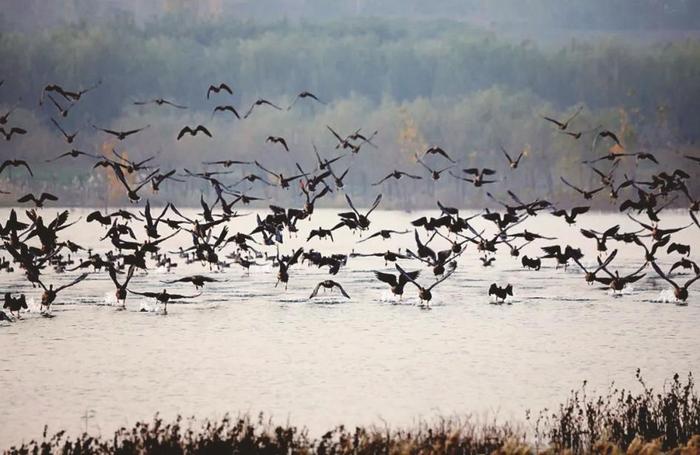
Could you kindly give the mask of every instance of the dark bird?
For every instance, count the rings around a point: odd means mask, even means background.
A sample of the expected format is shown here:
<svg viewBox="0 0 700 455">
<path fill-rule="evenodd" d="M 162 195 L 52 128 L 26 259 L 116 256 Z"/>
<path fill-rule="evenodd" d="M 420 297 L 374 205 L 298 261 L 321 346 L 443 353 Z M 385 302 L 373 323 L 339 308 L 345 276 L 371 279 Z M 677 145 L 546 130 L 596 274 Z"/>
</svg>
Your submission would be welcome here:
<svg viewBox="0 0 700 455">
<path fill-rule="evenodd" d="M 48 95 L 49 98 L 52 102 L 58 111 L 62 118 L 63 117 L 67 117 L 71 108 L 75 105 L 71 103 L 67 106 L 69 107 L 63 108 L 52 96 Z"/>
<path fill-rule="evenodd" d="M 668 247 L 667 252 L 669 254 L 676 252 L 683 256 L 689 256 L 690 254 L 691 249 L 690 245 L 681 244 L 679 243 L 674 242 Z"/>
<path fill-rule="evenodd" d="M 168 293 L 164 288 L 163 291 L 159 293 L 157 292 L 138 292 L 129 290 L 129 292 L 146 297 L 155 299 L 160 303 L 164 304 L 164 308 L 163 313 L 165 316 L 167 313 L 167 306 L 168 302 L 172 301 L 195 298 L 200 296 L 201 293 L 194 295 L 188 295 L 172 294 Z"/>
<path fill-rule="evenodd" d="M 5 114 L 0 115 L 0 125 L 6 125 L 8 121 L 10 116 L 15 110 L 19 104 L 20 103 L 16 103 L 13 107 L 8 110 Z"/>
<path fill-rule="evenodd" d="M 300 178 L 304 176 L 304 174 L 301 174 L 290 177 L 286 177 L 281 173 L 278 174 L 271 171 L 262 166 L 258 161 L 255 161 L 255 164 L 262 170 L 273 176 L 277 181 L 280 187 L 285 188 L 289 188 L 289 184 L 295 180 Z"/>
<path fill-rule="evenodd" d="M 228 168 L 232 166 L 233 165 L 248 165 L 253 163 L 249 161 L 229 160 L 221 160 L 219 161 L 207 162 L 203 162 L 203 164 L 208 165 L 220 165 L 226 168 Z"/>
<path fill-rule="evenodd" d="M 384 240 L 390 239 L 392 234 L 402 235 L 411 232 L 407 230 L 403 231 L 387 230 L 380 230 L 371 235 L 364 239 L 358 241 L 357 243 L 361 243 L 369 240 L 373 238 L 380 237 Z"/>
<path fill-rule="evenodd" d="M 0 127 L 0 133 L 5 137 L 6 141 L 10 141 L 11 140 L 13 135 L 17 134 L 18 135 L 24 135 L 28 132 L 24 129 L 19 127 L 12 127 L 9 131 L 4 128 L 5 127 Z"/>
<path fill-rule="evenodd" d="M 436 155 L 440 155 L 447 159 L 449 161 L 453 163 L 456 163 L 441 147 L 437 146 L 432 146 L 426 150 L 424 154 L 424 157 L 428 155 L 429 154 Z"/>
<path fill-rule="evenodd" d="M 652 261 L 651 263 L 653 268 L 659 276 L 670 284 L 671 284 L 674 290 L 674 295 L 677 300 L 681 302 L 686 302 L 689 295 L 688 288 L 696 281 L 700 278 L 700 274 L 696 274 L 696 276 L 686 281 L 682 286 L 677 283 L 661 270 L 656 263 Z"/>
<path fill-rule="evenodd" d="M 621 292 L 627 285 L 638 281 L 643 278 L 646 274 L 640 274 L 643 269 L 647 266 L 648 262 L 645 261 L 643 265 L 639 269 L 632 273 L 621 277 L 617 269 L 613 275 L 598 257 L 598 264 L 603 266 L 601 268 L 609 277 L 595 277 L 596 281 L 606 285 L 615 292 Z"/>
<path fill-rule="evenodd" d="M 123 131 L 119 131 L 97 127 L 93 123 L 92 127 L 97 130 L 102 131 L 108 134 L 115 136 L 119 141 L 126 139 L 127 137 L 140 132 L 151 127 L 147 125 L 141 128 L 131 130 Z"/>
<path fill-rule="evenodd" d="M 31 176 L 33 177 L 33 173 L 27 162 L 23 160 L 19 160 L 13 159 L 15 160 L 5 160 L 0 166 L 0 174 L 8 167 L 21 167 L 21 166 L 25 167 Z"/>
<path fill-rule="evenodd" d="M 49 193 L 43 192 L 38 199 L 34 195 L 30 193 L 18 199 L 17 202 L 22 203 L 32 201 L 36 207 L 43 207 L 44 201 L 57 201 L 58 199 L 57 197 Z"/>
<path fill-rule="evenodd" d="M 17 319 L 22 319 L 20 314 L 22 309 L 28 309 L 28 306 L 26 302 L 26 298 L 24 294 L 19 297 L 13 298 L 10 292 L 6 292 L 4 298 L 3 309 L 8 309 L 10 316 L 15 316 L 15 312 Z M 0 321 L 2 320 L 0 317 Z"/>
<path fill-rule="evenodd" d="M 140 105 L 155 104 L 158 106 L 167 105 L 180 109 L 187 109 L 186 106 L 176 104 L 163 98 L 157 98 L 149 100 L 141 101 L 137 101 L 132 104 L 136 105 Z"/>
<path fill-rule="evenodd" d="M 68 144 L 74 143 L 73 142 L 79 131 L 76 131 L 72 134 L 68 134 L 52 117 L 51 120 L 54 125 L 55 125 L 57 129 L 61 132 L 65 139 Z"/>
<path fill-rule="evenodd" d="M 348 203 L 352 211 L 353 212 L 346 212 L 339 214 L 340 217 L 346 219 L 350 219 L 356 222 L 359 229 L 364 230 L 368 229 L 370 223 L 369 216 L 377 207 L 381 201 L 382 197 L 382 193 L 378 195 L 368 211 L 364 214 L 360 214 L 353 204 L 349 196 L 346 194 L 345 196 Z"/>
<path fill-rule="evenodd" d="M 565 131 L 568 129 L 569 125 L 579 114 L 582 110 L 584 106 L 580 106 L 576 111 L 576 112 L 563 122 L 547 116 L 541 116 L 546 120 L 556 125 L 560 131 Z"/>
<path fill-rule="evenodd" d="M 325 237 L 329 237 L 332 241 L 334 241 L 332 233 L 332 230 L 319 227 L 320 228 L 311 230 L 309 235 L 307 239 L 307 242 L 311 240 L 313 237 L 317 237 L 321 240 L 325 238 Z"/>
<path fill-rule="evenodd" d="M 395 170 L 377 182 L 372 184 L 372 186 L 376 186 L 391 178 L 393 178 L 397 180 L 399 180 L 404 176 L 408 177 L 412 179 L 422 179 L 422 177 L 415 175 L 409 174 L 405 172 L 396 170 Z"/>
<path fill-rule="evenodd" d="M 285 286 L 286 291 L 289 279 L 289 268 L 293 265 L 298 263 L 299 258 L 303 252 L 303 248 L 298 248 L 291 256 L 285 257 L 280 257 L 278 249 L 277 252 L 276 260 L 279 268 L 277 276 L 277 283 L 275 284 L 275 288 L 281 281 Z"/>
<path fill-rule="evenodd" d="M 430 174 L 432 179 L 435 181 L 439 180 L 440 177 L 443 172 L 447 171 L 453 167 L 454 166 L 449 166 L 445 168 L 441 169 L 433 169 L 426 164 L 416 155 L 415 157 L 416 161 L 424 167 Z"/>
<path fill-rule="evenodd" d="M 604 261 L 598 261 L 598 267 L 590 270 L 583 266 L 580 260 L 581 258 L 576 255 L 571 257 L 577 265 L 581 268 L 584 273 L 585 280 L 589 285 L 593 285 L 597 279 L 597 275 L 603 268 L 608 266 L 613 260 L 616 256 L 618 250 L 614 250 Z"/>
<path fill-rule="evenodd" d="M 44 290 L 44 292 L 42 296 L 40 305 L 43 312 L 45 306 L 47 311 L 49 310 L 51 305 L 55 300 L 59 292 L 65 289 L 75 285 L 84 280 L 88 275 L 88 273 L 84 273 L 77 278 L 73 281 L 67 284 L 54 289 L 52 283 L 48 288 L 39 280 L 37 280 L 40 285 Z"/>
<path fill-rule="evenodd" d="M 44 161 L 48 163 L 53 162 L 65 157 L 69 157 L 76 158 L 80 156 L 86 156 L 92 158 L 98 159 L 101 158 L 97 156 L 89 153 L 83 152 L 79 150 L 74 149 L 70 151 L 59 155 L 52 159 Z"/>
<path fill-rule="evenodd" d="M 607 251 L 607 247 L 606 242 L 608 238 L 613 238 L 618 233 L 620 226 L 616 225 L 601 233 L 594 230 L 584 229 L 580 229 L 581 234 L 585 237 L 591 239 L 595 239 L 597 246 L 597 251 L 602 252 Z"/>
<path fill-rule="evenodd" d="M 140 183 L 136 186 L 132 188 L 127 181 L 124 174 L 119 166 L 113 166 L 113 169 L 118 179 L 123 185 L 127 191 L 127 195 L 130 202 L 137 202 L 140 200 L 140 196 L 136 193 L 144 186 L 148 184 L 153 177 L 158 173 L 158 169 L 154 171 L 150 174 Z"/>
<path fill-rule="evenodd" d="M 287 110 L 291 110 L 294 105 L 301 99 L 310 98 L 321 104 L 325 105 L 326 103 L 322 101 L 316 96 L 310 92 L 306 91 L 303 91 L 297 95 L 292 103 L 287 109 Z"/>
<path fill-rule="evenodd" d="M 414 278 L 397 264 L 394 264 L 396 268 L 403 277 L 417 287 L 419 291 L 419 298 L 422 305 L 424 301 L 426 305 L 429 309 L 430 302 L 432 298 L 432 290 L 438 285 L 443 282 L 447 279 L 453 274 L 455 269 L 452 268 L 440 278 L 433 283 L 428 287 L 424 287 L 417 283 Z"/>
<path fill-rule="evenodd" d="M 200 132 L 211 138 L 212 135 L 207 128 L 202 125 L 198 125 L 193 130 L 190 126 L 186 126 L 181 129 L 177 136 L 177 140 L 180 140 L 186 133 L 192 136 L 196 136 Z"/>
<path fill-rule="evenodd" d="M 406 276 L 400 273 L 397 275 L 376 271 L 374 273 L 377 279 L 387 284 L 391 287 L 391 291 L 394 295 L 398 295 L 401 299 L 402 297 L 405 285 L 408 281 L 407 276 L 414 280 L 418 278 L 420 274 L 420 271 L 406 272 Z"/>
<path fill-rule="evenodd" d="M 573 189 L 577 192 L 583 195 L 584 199 L 589 200 L 596 194 L 606 188 L 602 186 L 591 190 L 584 190 L 577 187 L 568 182 L 564 177 L 560 177 L 561 181 L 567 186 Z"/>
<path fill-rule="evenodd" d="M 617 136 L 614 132 L 607 130 L 601 130 L 595 137 L 593 142 L 592 149 L 594 150 L 596 149 L 597 141 L 600 139 L 610 138 L 619 148 L 624 148 L 620 142 L 619 138 Z"/>
<path fill-rule="evenodd" d="M 219 282 L 219 280 L 201 275 L 194 275 L 188 276 L 175 280 L 169 281 L 163 281 L 168 284 L 180 283 L 192 283 L 197 290 L 203 287 L 207 283 Z"/>
<path fill-rule="evenodd" d="M 541 259 L 539 258 L 529 258 L 527 255 L 523 256 L 521 260 L 522 266 L 536 271 L 540 270 L 541 266 Z"/>
<path fill-rule="evenodd" d="M 505 287 L 499 287 L 496 283 L 492 283 L 489 288 L 488 293 L 489 297 L 493 295 L 497 296 L 496 297 L 496 303 L 499 303 L 499 298 L 502 304 L 508 296 L 513 296 L 513 292 L 512 285 L 509 284 Z"/>
<path fill-rule="evenodd" d="M 350 299 L 350 297 L 341 285 L 341 284 L 335 281 L 331 280 L 325 280 L 318 283 L 310 295 L 309 299 L 316 297 L 320 289 L 320 288 L 324 288 L 324 292 L 327 289 L 331 290 L 336 287 L 345 298 Z"/>
<path fill-rule="evenodd" d="M 486 168 L 481 169 L 475 168 L 468 168 L 463 170 L 463 172 L 469 175 L 471 175 L 474 177 L 468 178 L 461 177 L 453 174 L 452 175 L 457 178 L 471 183 L 476 187 L 480 187 L 481 185 L 497 182 L 494 180 L 484 180 L 484 177 L 487 176 L 494 175 L 496 171 Z"/>
<path fill-rule="evenodd" d="M 569 213 L 564 210 L 556 210 L 552 212 L 552 215 L 559 217 L 564 217 L 567 224 L 571 225 L 575 224 L 575 220 L 577 216 L 585 213 L 589 211 L 590 207 L 583 206 L 581 207 L 573 207 Z"/>
<path fill-rule="evenodd" d="M 267 143 L 268 142 L 277 143 L 281 144 L 286 151 L 289 152 L 289 149 L 286 141 L 283 137 L 273 136 L 268 136 L 265 142 Z"/>
<path fill-rule="evenodd" d="M 128 294 L 127 289 L 128 285 L 134 274 L 135 268 L 133 265 L 129 267 L 126 277 L 124 281 L 120 283 L 117 277 L 117 271 L 111 263 L 108 267 L 108 273 L 110 277 L 116 288 L 115 295 L 117 303 L 122 302 L 122 309 L 126 309 L 126 299 Z"/>
<path fill-rule="evenodd" d="M 243 118 L 246 119 L 250 116 L 255 107 L 261 106 L 264 105 L 268 105 L 275 109 L 279 110 L 283 110 L 278 106 L 264 99 L 258 99 L 253 103 L 248 111 Z"/>
<path fill-rule="evenodd" d="M 222 90 L 229 93 L 230 95 L 234 95 L 232 90 L 227 84 L 222 82 L 218 86 L 212 85 L 211 84 L 207 90 L 207 99 L 211 98 L 210 97 L 211 92 L 213 92 L 217 94 Z"/>
<path fill-rule="evenodd" d="M 524 155 L 525 151 L 521 151 L 517 158 L 518 159 L 513 160 L 511 157 L 503 147 L 501 147 L 501 149 L 507 160 L 511 169 L 517 169 L 520 162 L 520 161 Z"/>
<path fill-rule="evenodd" d="M 221 105 L 215 107 L 212 112 L 212 116 L 218 112 L 230 112 L 234 114 L 234 116 L 240 120 L 241 118 L 234 106 L 230 105 Z"/>
</svg>

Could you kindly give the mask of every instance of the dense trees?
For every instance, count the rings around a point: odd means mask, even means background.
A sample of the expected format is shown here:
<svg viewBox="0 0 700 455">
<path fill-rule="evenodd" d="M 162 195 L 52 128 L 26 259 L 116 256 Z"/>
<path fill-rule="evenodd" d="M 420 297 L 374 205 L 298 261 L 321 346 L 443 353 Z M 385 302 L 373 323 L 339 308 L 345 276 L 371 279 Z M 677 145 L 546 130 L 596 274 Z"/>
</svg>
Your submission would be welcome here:
<svg viewBox="0 0 700 455">
<path fill-rule="evenodd" d="M 98 152 L 105 139 L 89 129 L 89 124 L 130 127 L 152 122 L 154 128 L 128 145 L 139 155 L 164 150 L 160 160 L 175 166 L 196 164 L 194 158 L 251 157 L 270 152 L 263 145 L 268 133 L 287 137 L 292 150 L 311 151 L 311 142 L 329 149 L 332 143 L 324 127 L 328 123 L 347 131 L 380 129 L 381 151 L 368 150 L 382 166 L 413 165 L 412 154 L 426 144 L 440 144 L 466 160 L 478 157 L 486 165 L 501 165 L 500 147 L 531 150 L 531 160 L 542 160 L 562 174 L 590 154 L 590 138 L 574 141 L 555 133 L 538 116 L 544 112 L 563 115 L 579 104 L 586 106 L 578 124 L 583 129 L 603 124 L 620 132 L 626 147 L 668 154 L 673 164 L 680 163 L 678 150 L 687 150 L 700 136 L 696 120 L 700 107 L 700 41 L 676 40 L 661 44 L 634 45 L 612 40 L 565 41 L 559 45 L 542 46 L 504 38 L 462 23 L 439 21 L 410 22 L 376 19 L 321 23 L 281 21 L 273 23 L 221 20 L 201 22 L 187 20 L 182 14 L 166 14 L 141 26 L 127 15 L 99 23 L 76 24 L 32 32 L 0 32 L 0 73 L 6 81 L 0 92 L 0 107 L 13 105 L 21 96 L 20 109 L 13 116 L 34 133 L 29 137 L 2 146 L 0 152 L 46 158 L 65 148 L 48 123 L 50 107 L 36 107 L 42 86 L 52 81 L 73 88 L 86 87 L 102 79 L 100 90 L 80 101 L 66 120 L 68 130 L 83 129 L 79 145 Z M 288 114 L 264 113 L 244 122 L 218 117 L 211 121 L 211 110 L 217 103 L 204 97 L 209 83 L 229 81 L 235 94 L 221 97 L 244 112 L 253 100 L 262 96 L 286 106 L 300 90 L 308 89 L 330 102 L 329 107 L 304 103 Z M 215 137 L 211 142 L 175 143 L 176 129 L 196 121 L 211 125 Z M 556 175 L 540 180 L 525 168 L 509 178 L 516 184 L 535 188 L 546 195 L 559 190 Z M 161 96 L 190 107 L 188 111 L 133 106 L 133 100 Z M 360 191 L 379 174 L 359 164 L 352 179 Z M 455 199 L 464 188 L 454 181 L 436 189 Z M 278 166 L 291 166 L 307 154 L 300 152 L 294 158 L 274 156 Z M 79 174 L 66 165 L 62 180 L 95 178 Z M 594 177 L 584 174 L 580 183 Z"/>
</svg>

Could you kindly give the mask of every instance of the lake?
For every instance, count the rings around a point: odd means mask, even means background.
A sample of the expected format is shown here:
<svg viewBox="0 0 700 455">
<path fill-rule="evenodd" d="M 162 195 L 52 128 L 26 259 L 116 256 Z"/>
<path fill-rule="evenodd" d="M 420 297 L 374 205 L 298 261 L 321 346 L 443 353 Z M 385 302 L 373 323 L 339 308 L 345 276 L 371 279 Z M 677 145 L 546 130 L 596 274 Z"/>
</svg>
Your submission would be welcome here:
<svg viewBox="0 0 700 455">
<path fill-rule="evenodd" d="M 340 424 L 410 425 L 420 419 L 457 415 L 524 422 L 526 410 L 557 405 L 586 378 L 589 390 L 606 392 L 610 383 L 636 387 L 634 373 L 639 367 L 648 383 L 658 388 L 676 372 L 699 371 L 698 331 L 700 286 L 691 287 L 688 306 L 674 305 L 669 285 L 647 267 L 647 276 L 617 297 L 598 286 L 588 286 L 575 263 L 564 271 L 548 259 L 541 271 L 527 271 L 503 248 L 492 267 L 482 267 L 475 246 L 469 245 L 454 275 L 433 290 L 432 310 L 423 310 L 418 306 L 416 289 L 409 284 L 401 302 L 373 274 L 374 270 L 396 271 L 381 258 L 351 258 L 335 277 L 305 263 L 291 267 L 289 288 L 275 287 L 276 271 L 269 263 L 252 269 L 249 275 L 236 263 L 219 273 L 197 264 L 181 264 L 169 272 L 159 269 L 136 274 L 129 287 L 133 290 L 196 293 L 192 284 L 166 285 L 160 282 L 199 272 L 222 281 L 205 285 L 202 296 L 191 301 L 169 304 L 167 317 L 156 312 L 152 300 L 129 294 L 126 311 L 116 311 L 113 286 L 105 271 L 92 274 L 85 281 L 59 294 L 51 319 L 38 316 L 39 289 L 32 289 L 20 272 L 2 274 L 3 291 L 25 292 L 32 308 L 19 322 L 0 324 L 0 390 L 4 391 L 0 411 L 0 445 L 4 447 L 41 435 L 45 423 L 51 433 L 66 428 L 72 435 L 85 429 L 104 435 L 159 412 L 167 418 L 177 415 L 218 418 L 226 412 L 264 412 L 278 422 L 307 425 L 313 434 Z M 603 229 L 617 223 L 627 232 L 638 227 L 626 217 L 615 214 L 587 213 L 572 227 L 544 212 L 517 227 L 560 239 L 530 243 L 522 252 L 529 256 L 542 254 L 540 246 L 570 243 L 584 250 L 584 264 L 595 263 L 595 242 L 582 237 L 577 228 Z M 358 244 L 360 236 L 336 230 L 335 241 L 315 239 L 305 244 L 309 229 L 336 225 L 338 210 L 317 210 L 309 221 L 300 222 L 298 238 L 286 238 L 280 252 L 287 254 L 299 244 L 328 253 L 381 252 L 399 247 L 415 248 L 412 233 L 388 240 L 374 239 Z M 106 230 L 83 221 L 66 231 L 63 237 L 102 253 L 110 244 L 97 240 Z M 380 211 L 371 214 L 371 229 L 407 229 L 411 219 L 437 211 L 413 213 Z M 638 246 L 609 242 L 610 249 L 621 248 L 611 268 L 630 273 L 642 264 L 643 254 Z M 494 305 L 486 294 L 490 283 L 512 284 L 515 292 L 508 305 Z M 308 299 L 316 283 L 329 277 L 341 283 L 352 299 L 342 299 L 336 291 Z M 232 232 L 250 232 L 255 223 L 255 209 L 228 224 Z M 674 241 L 697 245 L 698 229 L 694 225 L 674 236 Z M 173 251 L 190 243 L 190 235 L 183 232 L 165 244 L 164 250 Z M 662 227 L 687 225 L 687 215 L 665 213 Z M 432 272 L 414 261 L 402 261 L 408 270 L 422 269 L 421 284 L 433 281 Z M 80 272 L 57 274 L 47 271 L 45 281 L 64 284 Z M 659 256 L 666 269 L 673 259 L 663 252 Z M 86 216 L 89 210 L 71 211 L 71 219 Z M 482 218 L 474 224 L 493 230 L 492 224 Z M 44 218 L 52 217 L 57 209 L 43 209 Z M 140 240 L 145 237 L 142 227 L 133 227 Z M 8 209 L 1 209 L 0 219 L 6 220 Z M 441 238 L 434 244 L 447 246 Z M 695 249 L 690 259 L 699 259 Z"/>
</svg>

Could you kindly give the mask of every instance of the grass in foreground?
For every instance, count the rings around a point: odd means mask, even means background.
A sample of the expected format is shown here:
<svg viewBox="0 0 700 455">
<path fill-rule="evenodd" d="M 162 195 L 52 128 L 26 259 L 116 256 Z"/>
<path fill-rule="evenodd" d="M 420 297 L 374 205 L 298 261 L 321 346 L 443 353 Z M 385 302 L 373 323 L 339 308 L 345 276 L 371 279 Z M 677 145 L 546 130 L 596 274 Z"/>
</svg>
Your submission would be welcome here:
<svg viewBox="0 0 700 455">
<path fill-rule="evenodd" d="M 84 434 L 74 439 L 67 437 L 63 431 L 47 438 L 46 429 L 42 440 L 11 447 L 5 454 L 103 454 L 163 453 L 310 454 L 482 454 L 486 453 L 503 454 L 566 453 L 646 454 L 663 453 L 700 454 L 700 403 L 690 373 L 684 383 L 677 374 L 662 390 L 656 391 L 646 385 L 638 370 L 637 378 L 643 389 L 637 394 L 611 386 L 607 395 L 589 398 L 584 385 L 554 411 L 544 409 L 535 420 L 534 434 L 530 434 L 520 426 L 509 424 L 475 424 L 457 419 L 441 420 L 434 424 L 423 423 L 412 429 L 389 430 L 376 427 L 336 428 L 317 438 L 310 438 L 306 429 L 293 426 L 276 426 L 260 414 L 257 419 L 246 416 L 235 418 L 225 417 L 220 421 L 205 421 L 197 426 L 180 418 L 169 424 L 156 416 L 153 422 L 139 422 L 132 429 L 121 428 L 109 439 Z"/>
</svg>

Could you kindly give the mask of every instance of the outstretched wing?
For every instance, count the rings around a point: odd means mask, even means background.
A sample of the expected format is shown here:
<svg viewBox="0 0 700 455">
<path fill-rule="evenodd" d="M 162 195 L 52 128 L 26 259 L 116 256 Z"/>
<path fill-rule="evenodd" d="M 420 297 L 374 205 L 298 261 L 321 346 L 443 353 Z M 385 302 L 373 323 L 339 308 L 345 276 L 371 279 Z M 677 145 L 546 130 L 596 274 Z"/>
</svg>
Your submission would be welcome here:
<svg viewBox="0 0 700 455">
<path fill-rule="evenodd" d="M 88 273 L 84 273 L 81 275 L 73 281 L 72 282 L 60 287 L 56 288 L 55 291 L 57 293 L 64 289 L 65 289 L 74 285 L 84 280 L 88 275 Z"/>
</svg>

